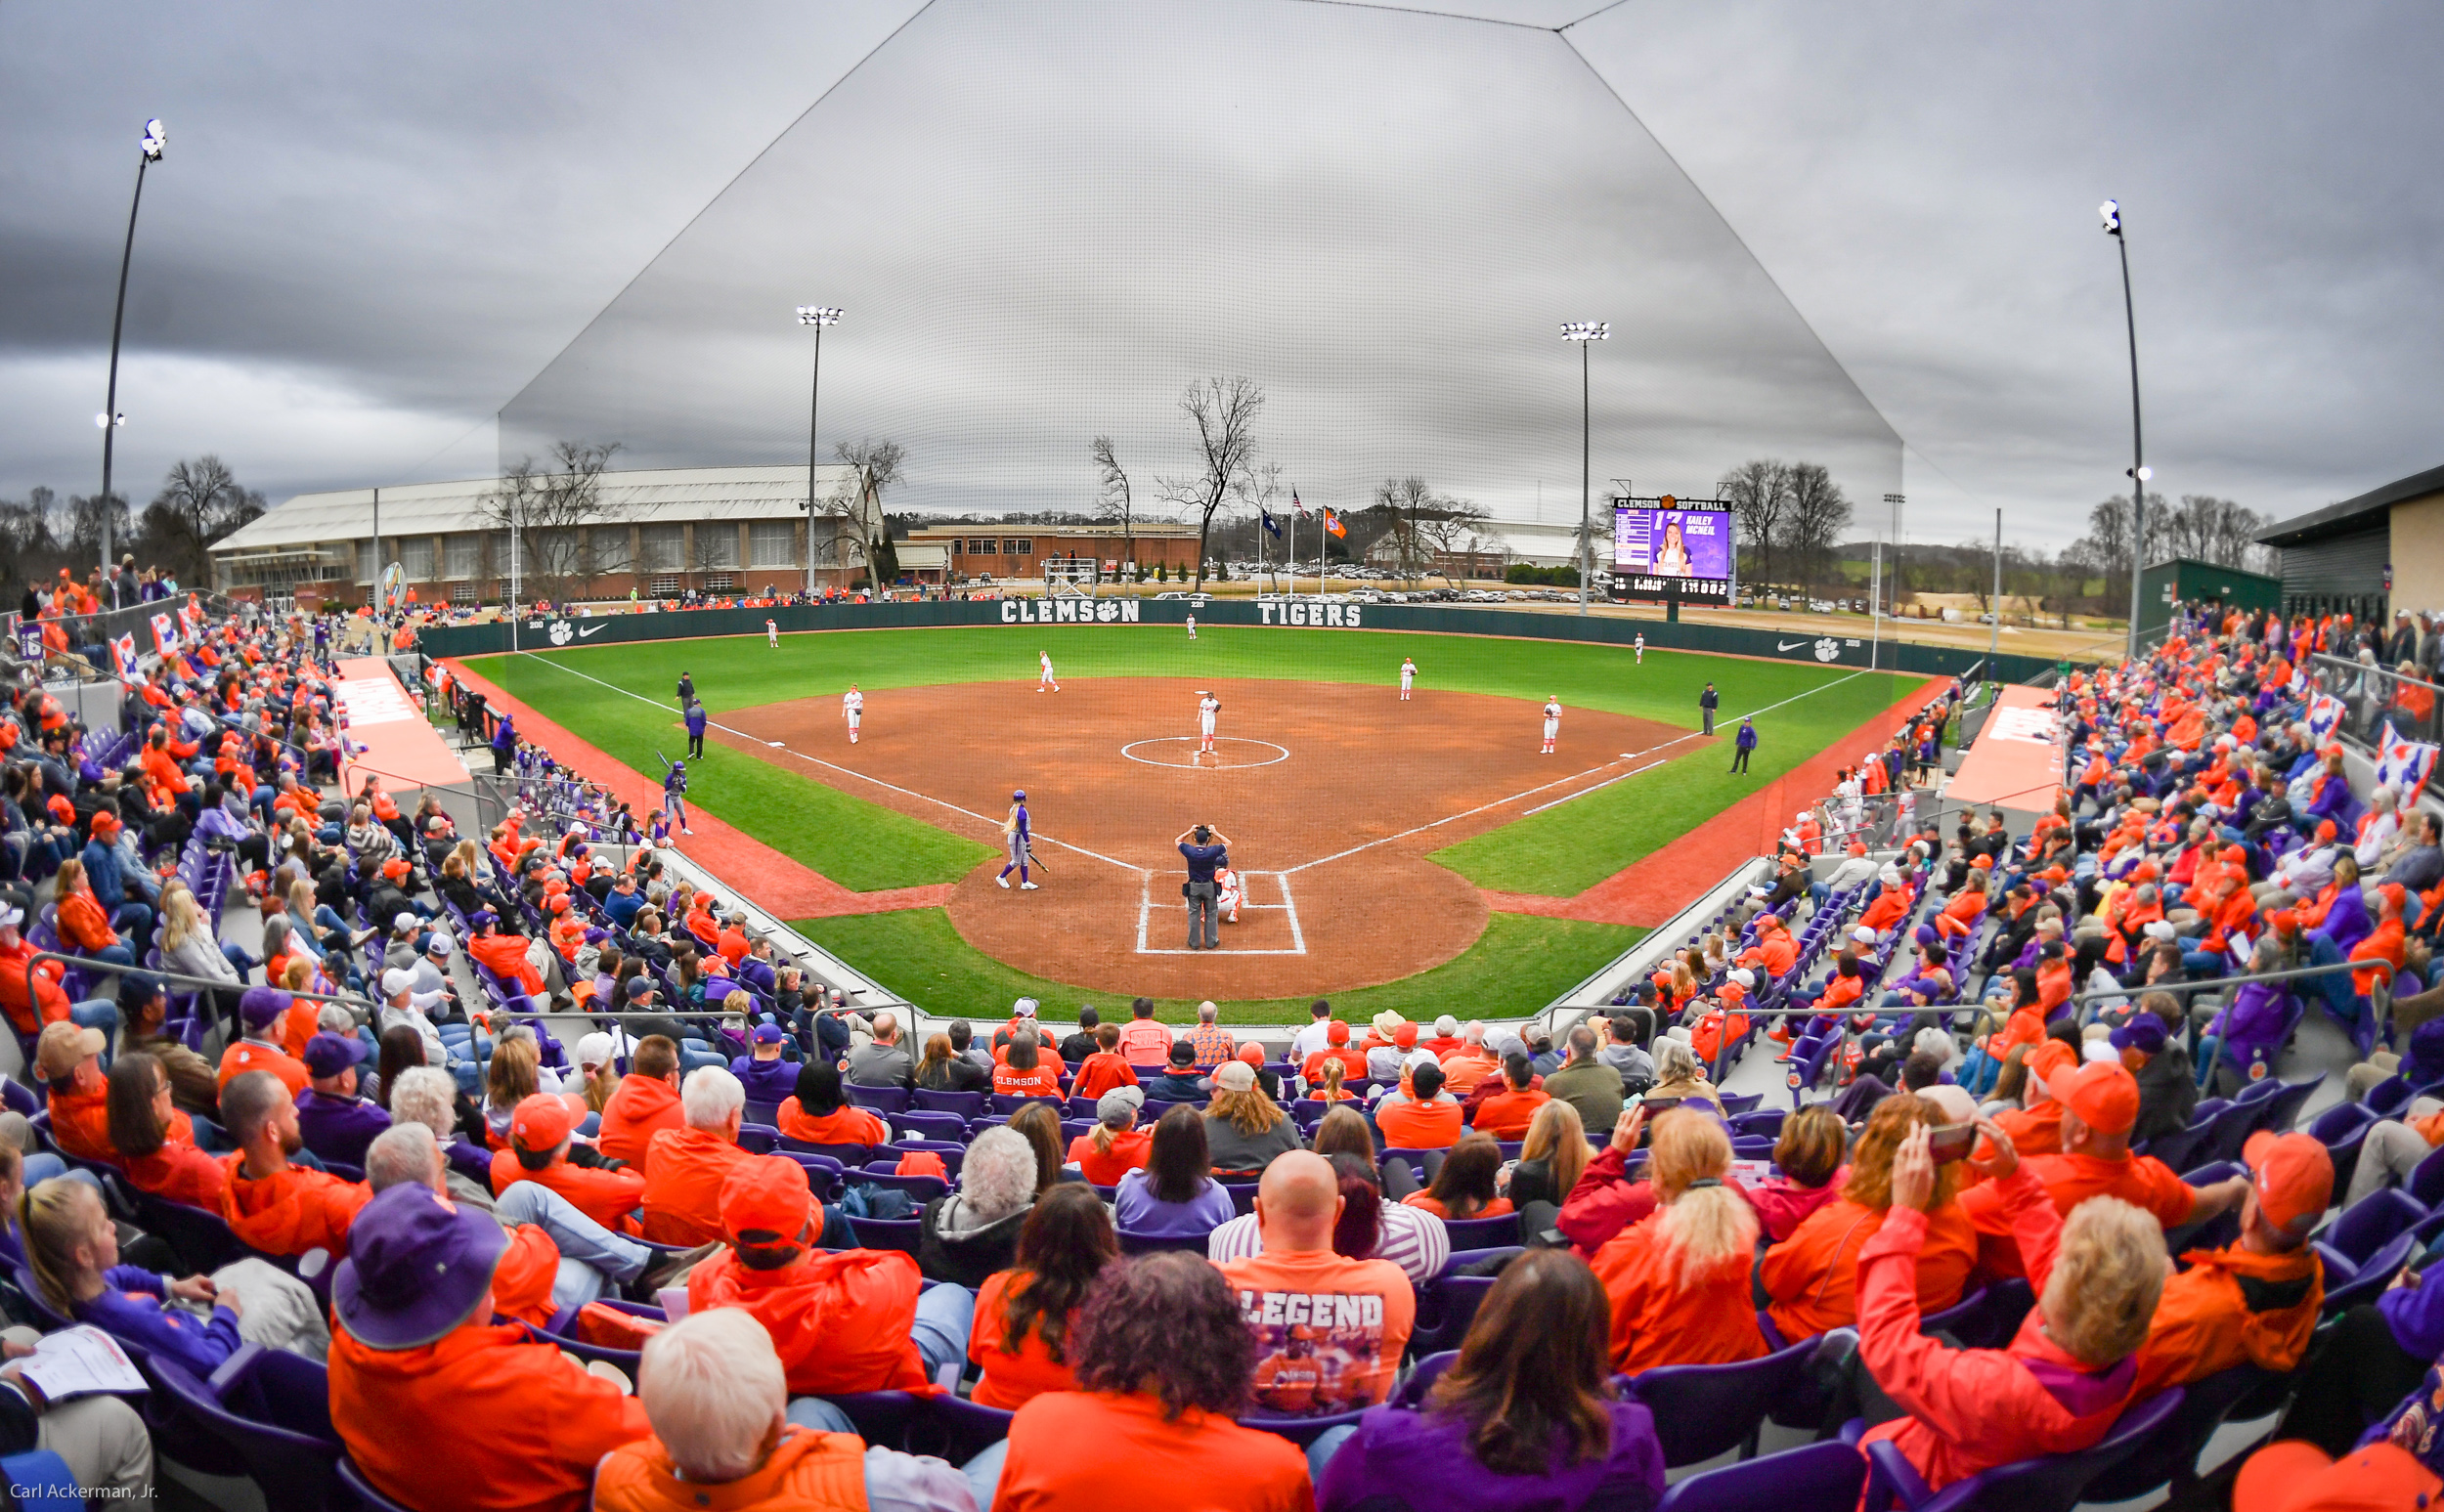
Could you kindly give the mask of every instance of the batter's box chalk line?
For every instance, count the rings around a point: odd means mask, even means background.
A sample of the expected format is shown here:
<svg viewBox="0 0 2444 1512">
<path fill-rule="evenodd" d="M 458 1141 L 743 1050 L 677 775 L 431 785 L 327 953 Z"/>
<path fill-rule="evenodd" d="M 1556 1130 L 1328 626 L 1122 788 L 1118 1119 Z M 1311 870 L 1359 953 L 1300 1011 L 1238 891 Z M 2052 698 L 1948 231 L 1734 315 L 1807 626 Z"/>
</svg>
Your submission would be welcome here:
<svg viewBox="0 0 2444 1512">
<path fill-rule="evenodd" d="M 1141 899 L 1138 913 L 1136 953 L 1142 955 L 1189 955 L 1303 956 L 1307 954 L 1299 915 L 1285 872 L 1261 872 L 1242 871 L 1237 873 L 1250 893 L 1254 879 L 1271 878 L 1282 896 L 1279 903 L 1242 902 L 1241 911 L 1277 911 L 1287 913 L 1292 939 L 1291 948 L 1237 949 L 1225 944 L 1211 951 L 1191 951 L 1183 947 L 1159 947 L 1150 944 L 1150 930 L 1157 911 L 1152 887 L 1153 871 L 1141 874 Z M 1185 920 L 1187 906 L 1182 898 L 1176 921 Z M 1219 927 L 1217 936 L 1227 939 L 1227 924 Z M 1186 872 L 1161 874 L 1185 881 Z"/>
<path fill-rule="evenodd" d="M 1273 754 L 1255 759 L 1200 760 L 1201 753 L 1192 750 L 1187 753 L 1187 759 L 1166 759 L 1168 752 L 1140 755 L 1149 748 L 1199 745 L 1200 736 L 1175 736 L 1145 739 L 1125 746 L 1119 750 L 1124 758 L 1144 764 L 1185 769 L 1221 770 L 1266 766 L 1286 759 L 1289 754 L 1287 749 L 1270 742 L 1239 737 L 1214 737 L 1214 745 L 1258 748 Z"/>
</svg>

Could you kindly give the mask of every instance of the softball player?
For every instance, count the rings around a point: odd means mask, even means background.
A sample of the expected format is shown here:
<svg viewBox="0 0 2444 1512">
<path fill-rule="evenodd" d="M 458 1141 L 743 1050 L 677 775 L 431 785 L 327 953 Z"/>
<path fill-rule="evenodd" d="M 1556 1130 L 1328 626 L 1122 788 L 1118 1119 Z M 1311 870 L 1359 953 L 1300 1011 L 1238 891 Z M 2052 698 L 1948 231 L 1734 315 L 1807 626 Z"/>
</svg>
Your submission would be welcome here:
<svg viewBox="0 0 2444 1512">
<path fill-rule="evenodd" d="M 1555 747 L 1562 712 L 1556 698 L 1549 698 L 1543 711 L 1543 745 L 1541 754 L 1555 754 Z"/>
<path fill-rule="evenodd" d="M 1186 617 L 1187 638 L 1193 642 L 1197 637 L 1197 624 L 1194 614 L 1190 613 Z"/>
<path fill-rule="evenodd" d="M 1417 674 L 1417 669 L 1413 659 L 1404 658 L 1399 674 L 1400 701 L 1411 701 L 1414 680 Z"/>
<path fill-rule="evenodd" d="M 682 834 L 692 835 L 682 798 L 687 782 L 687 773 L 684 761 L 673 761 L 663 783 L 664 797 L 662 814 L 667 819 L 675 820 Z"/>
<path fill-rule="evenodd" d="M 1048 652 L 1039 650 L 1039 660 L 1040 668 L 1038 693 L 1048 690 L 1058 692 L 1060 689 Z"/>
<path fill-rule="evenodd" d="M 1025 805 L 1026 794 L 1024 790 L 1016 790 L 1002 828 L 1010 859 L 997 876 L 997 885 L 1006 889 L 1010 886 L 1009 874 L 1014 869 L 1019 872 L 1021 890 L 1037 890 L 1037 885 L 1028 880 L 1029 842 L 1028 813 Z"/>
<path fill-rule="evenodd" d="M 1220 706 L 1218 698 L 1208 691 L 1200 691 L 1199 706 L 1200 754 L 1215 754 L 1214 744 L 1217 716 Z"/>
<path fill-rule="evenodd" d="M 767 638 L 768 645 L 772 649 L 778 649 L 777 626 L 775 620 L 767 619 L 766 623 Z"/>
<path fill-rule="evenodd" d="M 843 699 L 843 713 L 848 725 L 850 743 L 853 745 L 858 743 L 864 699 L 856 684 L 852 683 Z"/>
<path fill-rule="evenodd" d="M 1642 657 L 1645 646 L 1644 638 L 1641 630 L 1635 636 L 1634 645 L 1636 656 L 1635 665 L 1642 666 Z"/>
</svg>

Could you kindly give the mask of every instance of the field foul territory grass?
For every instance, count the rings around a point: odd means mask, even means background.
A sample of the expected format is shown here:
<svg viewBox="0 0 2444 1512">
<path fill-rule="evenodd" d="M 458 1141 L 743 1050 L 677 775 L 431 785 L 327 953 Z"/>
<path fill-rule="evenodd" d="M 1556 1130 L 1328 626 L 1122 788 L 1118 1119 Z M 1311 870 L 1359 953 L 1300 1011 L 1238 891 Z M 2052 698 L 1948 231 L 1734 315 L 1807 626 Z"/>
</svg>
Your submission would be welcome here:
<svg viewBox="0 0 2444 1512">
<path fill-rule="evenodd" d="M 1445 1013 L 1459 1019 L 1515 1017 L 1535 1013 L 1637 941 L 1646 931 L 1629 927 L 1496 913 L 1477 941 L 1454 960 L 1397 982 L 1330 994 L 1335 1015 L 1354 1022 L 1389 1009 L 1423 1022 Z M 981 1024 L 1001 1022 L 1018 997 L 1035 997 L 1047 1024 L 1073 1023 L 1079 1007 L 1094 1005 L 1107 1022 L 1126 1019 L 1128 998 L 1061 983 L 1015 970 L 976 950 L 960 937 L 941 909 L 921 909 L 796 922 L 798 932 L 856 967 L 889 990 L 932 1014 L 968 1017 Z M 1307 1023 L 1312 997 L 1222 1002 L 1220 1017 L 1234 1023 Z M 1172 1024 L 1195 1021 L 1192 1000 L 1157 1000 L 1157 1016 Z"/>
</svg>

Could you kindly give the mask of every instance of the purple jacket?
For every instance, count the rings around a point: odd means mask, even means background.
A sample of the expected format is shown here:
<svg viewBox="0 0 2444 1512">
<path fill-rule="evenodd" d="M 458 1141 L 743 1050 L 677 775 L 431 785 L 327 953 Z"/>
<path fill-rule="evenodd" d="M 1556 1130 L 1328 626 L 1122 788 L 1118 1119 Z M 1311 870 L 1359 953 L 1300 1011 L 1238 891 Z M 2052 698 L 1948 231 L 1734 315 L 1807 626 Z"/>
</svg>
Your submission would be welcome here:
<svg viewBox="0 0 2444 1512">
<path fill-rule="evenodd" d="M 2216 1015 L 2207 1032 L 2221 1037 L 2225 1055 L 2246 1067 L 2261 1052 L 2270 1058 L 2287 1034 L 2296 1010 L 2292 995 L 2280 983 L 2247 982 L 2238 989 L 2230 1005 Z"/>
<path fill-rule="evenodd" d="M 1114 1192 L 1114 1226 L 1133 1233 L 1168 1237 L 1187 1237 L 1206 1234 L 1237 1215 L 1231 1193 L 1218 1182 L 1209 1180 L 1198 1197 L 1186 1203 L 1170 1203 L 1154 1198 L 1146 1170 L 1140 1169 L 1125 1172 Z"/>
<path fill-rule="evenodd" d="M 747 1099 L 754 1102 L 777 1103 L 795 1096 L 800 1064 L 786 1059 L 758 1062 L 749 1056 L 732 1058 L 729 1068 L 743 1085 Z"/>
<path fill-rule="evenodd" d="M 371 1143 L 392 1125 L 389 1115 L 378 1105 L 363 1098 L 335 1098 L 308 1088 L 296 1095 L 298 1127 L 305 1146 L 320 1158 L 362 1167 Z"/>
<path fill-rule="evenodd" d="M 1446 1415 L 1388 1405 L 1370 1408 L 1331 1460 L 1317 1490 L 1318 1512 L 1344 1512 L 1378 1494 L 1400 1497 L 1413 1512 L 1574 1512 L 1600 1490 L 1608 1493 L 1608 1507 L 1652 1507 L 1665 1493 L 1665 1466 L 1649 1408 L 1637 1403 L 1613 1403 L 1611 1454 L 1601 1461 L 1552 1465 L 1545 1475 L 1523 1477 L 1497 1474 L 1485 1468 L 1470 1452 L 1465 1425 Z"/>
<path fill-rule="evenodd" d="M 2377 1306 L 2402 1349 L 2421 1358 L 2444 1357 L 2444 1267 L 2433 1268 L 2422 1275 L 2419 1286 L 2390 1288 L 2380 1293 Z"/>
<path fill-rule="evenodd" d="M 2322 925 L 2309 932 L 2308 939 L 2329 939 L 2345 959 L 2353 947 L 2373 933 L 2374 926 L 2367 913 L 2363 895 L 2356 886 L 2345 886 L 2338 889 Z"/>
</svg>

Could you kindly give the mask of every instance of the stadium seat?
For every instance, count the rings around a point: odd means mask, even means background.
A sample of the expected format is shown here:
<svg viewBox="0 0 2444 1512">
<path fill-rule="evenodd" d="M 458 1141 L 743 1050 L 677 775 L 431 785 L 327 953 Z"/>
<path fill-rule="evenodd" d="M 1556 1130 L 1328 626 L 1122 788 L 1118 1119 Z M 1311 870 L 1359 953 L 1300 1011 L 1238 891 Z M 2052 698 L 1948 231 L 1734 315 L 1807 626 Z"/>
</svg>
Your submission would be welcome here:
<svg viewBox="0 0 2444 1512">
<path fill-rule="evenodd" d="M 2079 1501 L 2084 1486 L 2138 1450 L 2168 1423 L 2183 1404 L 2184 1392 L 2176 1387 L 2126 1408 L 2101 1442 L 2073 1454 L 2044 1456 L 1999 1466 L 1934 1493 L 1891 1440 L 1878 1440 L 1866 1446 L 1870 1474 L 1863 1506 L 1882 1508 L 1897 1503 L 1909 1512 L 2070 1512 Z"/>
<path fill-rule="evenodd" d="M 14 1503 L 18 1507 L 55 1509 L 59 1512 L 83 1512 L 87 1501 L 67 1463 L 55 1451 L 38 1449 L 0 1458 L 0 1478 L 4 1478 Z"/>
<path fill-rule="evenodd" d="M 884 1114 L 897 1113 L 905 1110 L 911 1105 L 912 1096 L 910 1089 L 870 1087 L 851 1083 L 844 1083 L 842 1090 L 851 1104 Z"/>
<path fill-rule="evenodd" d="M 1661 1366 L 1622 1379 L 1630 1392 L 1652 1410 L 1668 1468 L 1699 1463 L 1738 1447 L 1743 1458 L 1753 1456 L 1761 1427 L 1770 1409 L 1797 1390 L 1817 1347 L 1814 1340 L 1805 1340 L 1756 1360 L 1732 1363 Z"/>
<path fill-rule="evenodd" d="M 1122 1254 L 1141 1254 L 1171 1251 L 1204 1255 L 1208 1248 L 1208 1235 L 1161 1235 L 1137 1232 L 1123 1229 L 1114 1229 Z"/>
<path fill-rule="evenodd" d="M 1868 1470 L 1866 1459 L 1853 1446 L 1832 1440 L 1744 1461 L 1695 1475 L 1669 1488 L 1655 1512 L 1749 1512 L 1769 1507 L 1775 1512 L 1855 1512 Z"/>
<path fill-rule="evenodd" d="M 2184 1387 L 2184 1402 L 2164 1426 L 2127 1458 L 2106 1470 L 2083 1490 L 2083 1499 L 2094 1502 L 2131 1501 L 2168 1485 L 2177 1492 L 2195 1482 L 2197 1461 L 2219 1427 L 2242 1403 L 2283 1377 L 2246 1361 Z"/>
<path fill-rule="evenodd" d="M 327 1403 L 320 1407 L 320 1421 L 305 1420 L 291 1426 L 250 1418 L 225 1404 L 221 1389 L 199 1380 L 177 1361 L 155 1355 L 143 1367 L 156 1389 L 174 1401 L 177 1412 L 195 1427 L 236 1447 L 269 1507 L 311 1512 L 338 1512 L 347 1505 L 335 1470 L 343 1449 L 328 1422 Z M 261 1352 L 261 1345 L 243 1345 L 214 1375 L 215 1382 L 238 1377 L 251 1361 L 248 1351 Z"/>
<path fill-rule="evenodd" d="M 1515 1245 L 1520 1239 L 1518 1216 L 1514 1213 L 1497 1217 L 1461 1220 L 1445 1220 L 1444 1224 L 1453 1251 L 1488 1249 Z"/>
<path fill-rule="evenodd" d="M 349 1493 L 354 1496 L 366 1512 L 415 1512 L 403 1504 L 390 1499 L 374 1490 L 359 1468 L 343 1455 L 337 1463 L 338 1478 Z"/>
<path fill-rule="evenodd" d="M 964 1120 L 973 1120 L 988 1111 L 989 1100 L 986 1094 L 975 1092 L 952 1092 L 918 1089 L 911 1094 L 910 1106 L 917 1110 L 953 1114 Z"/>
</svg>

